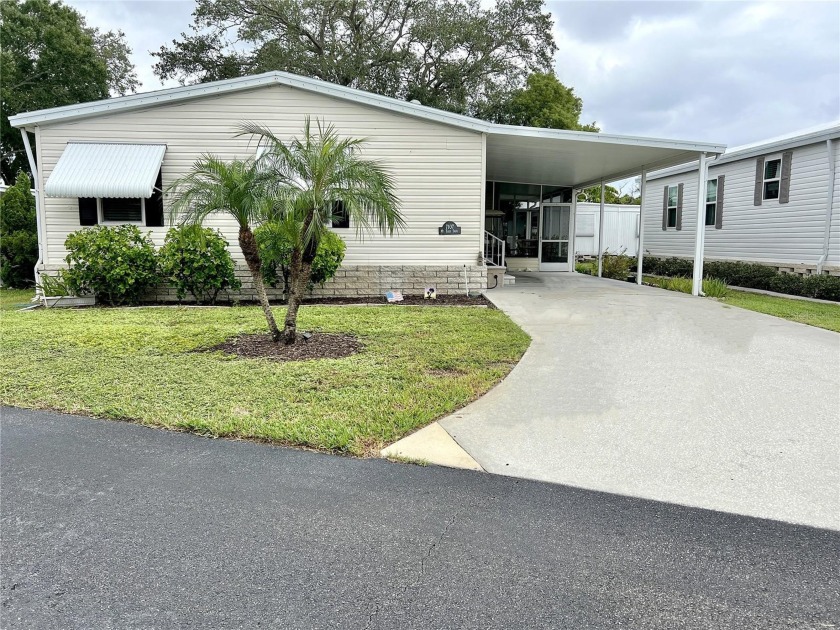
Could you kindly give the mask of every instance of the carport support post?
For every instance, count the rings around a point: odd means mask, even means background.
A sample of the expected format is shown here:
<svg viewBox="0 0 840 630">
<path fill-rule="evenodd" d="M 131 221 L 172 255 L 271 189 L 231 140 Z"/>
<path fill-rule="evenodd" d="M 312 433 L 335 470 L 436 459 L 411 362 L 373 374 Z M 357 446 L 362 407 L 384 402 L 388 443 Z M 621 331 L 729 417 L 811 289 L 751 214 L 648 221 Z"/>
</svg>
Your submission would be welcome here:
<svg viewBox="0 0 840 630">
<path fill-rule="evenodd" d="M 699 154 L 697 190 L 697 207 L 694 262 L 693 269 L 692 295 L 697 296 L 701 295 L 702 291 L 704 247 L 705 235 L 705 197 L 707 174 L 707 166 L 706 153 L 704 152 Z"/>
<path fill-rule="evenodd" d="M 639 286 L 643 281 L 644 230 L 643 206 L 645 198 L 646 178 L 646 169 L 641 170 L 639 214 L 639 234 L 638 241 L 637 264 L 637 274 L 636 281 Z"/>
<path fill-rule="evenodd" d="M 600 203 L 599 226 L 598 249 L 598 277 L 602 277 L 603 257 L 604 218 L 605 212 L 605 188 L 604 181 L 601 179 L 600 188 Z"/>
</svg>

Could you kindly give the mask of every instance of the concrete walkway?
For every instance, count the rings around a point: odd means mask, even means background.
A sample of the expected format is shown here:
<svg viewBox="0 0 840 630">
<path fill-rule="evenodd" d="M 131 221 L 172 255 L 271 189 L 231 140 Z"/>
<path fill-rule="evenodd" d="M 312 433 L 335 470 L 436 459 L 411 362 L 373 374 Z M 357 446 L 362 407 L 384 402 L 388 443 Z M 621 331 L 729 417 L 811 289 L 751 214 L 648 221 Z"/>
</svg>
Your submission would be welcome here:
<svg viewBox="0 0 840 630">
<path fill-rule="evenodd" d="M 488 292 L 488 296 L 534 338 L 529 351 L 505 381 L 481 399 L 439 423 L 486 471 L 671 502 L 840 530 L 840 334 L 664 290 L 574 274 L 517 274 L 517 285 Z"/>
</svg>

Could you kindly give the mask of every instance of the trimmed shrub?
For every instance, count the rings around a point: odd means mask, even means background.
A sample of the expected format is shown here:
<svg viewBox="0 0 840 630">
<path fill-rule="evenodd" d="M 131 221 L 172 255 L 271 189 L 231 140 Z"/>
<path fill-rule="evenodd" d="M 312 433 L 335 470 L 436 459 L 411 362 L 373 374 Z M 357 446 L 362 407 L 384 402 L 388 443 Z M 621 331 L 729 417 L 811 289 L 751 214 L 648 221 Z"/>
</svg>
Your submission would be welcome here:
<svg viewBox="0 0 840 630">
<path fill-rule="evenodd" d="M 795 274 L 781 273 L 774 268 L 766 265 L 736 261 L 706 261 L 704 265 L 704 273 L 708 279 L 712 278 L 734 286 L 767 290 L 790 295 L 799 295 L 821 299 L 840 301 L 840 277 L 824 275 L 799 276 Z M 685 259 L 671 258 L 666 259 L 646 256 L 643 261 L 644 273 L 648 274 L 672 277 L 690 277 L 693 269 L 693 261 Z"/>
<path fill-rule="evenodd" d="M 633 261 L 631 257 L 621 254 L 611 254 L 605 253 L 602 258 L 602 277 L 623 280 L 627 280 L 630 272 Z M 597 261 L 596 266 L 595 275 L 597 275 Z"/>
<path fill-rule="evenodd" d="M 769 279 L 768 288 L 771 291 L 792 295 L 802 295 L 803 285 L 803 277 L 793 274 L 780 273 Z"/>
<path fill-rule="evenodd" d="M 172 227 L 167 233 L 163 247 L 159 251 L 158 257 L 161 273 L 175 288 L 179 300 L 183 300 L 189 292 L 198 304 L 215 304 L 218 294 L 223 290 L 240 288 L 241 284 L 235 275 L 235 265 L 227 248 L 228 243 L 219 232 L 212 229 L 192 226 Z"/>
<path fill-rule="evenodd" d="M 704 262 L 704 272 L 710 276 L 725 280 L 730 284 L 742 287 L 770 290 L 771 281 L 781 274 L 775 269 L 768 266 L 754 263 L 714 261 Z"/>
<path fill-rule="evenodd" d="M 34 283 L 34 270 L 38 257 L 38 243 L 36 218 L 35 199 L 31 192 L 31 183 L 27 173 L 21 172 L 18 176 L 14 185 L 9 187 L 0 197 L 0 277 L 4 286 L 19 288 L 31 287 Z"/>
<path fill-rule="evenodd" d="M 63 276 L 67 286 L 75 295 L 95 294 L 99 301 L 113 305 L 136 304 L 159 280 L 156 256 L 153 244 L 148 235 L 143 235 L 136 225 L 105 226 L 99 225 L 74 232 L 67 237 L 65 246 L 69 252 L 65 259 L 69 267 Z"/>
<path fill-rule="evenodd" d="M 802 296 L 828 300 L 840 301 L 840 277 L 824 275 L 810 275 L 802 278 Z"/>
<path fill-rule="evenodd" d="M 270 225 L 264 225 L 257 228 L 254 232 L 257 241 L 262 262 L 262 272 L 264 281 L 273 287 L 278 287 L 282 284 L 284 294 L 288 294 L 288 288 L 292 248 L 290 243 L 282 236 L 280 231 L 272 229 Z M 333 278 L 340 267 L 344 257 L 346 247 L 344 242 L 337 234 L 327 231 L 319 243 L 312 266 L 312 271 L 308 288 L 310 292 L 314 289 L 315 285 L 323 286 L 329 279 Z"/>
</svg>

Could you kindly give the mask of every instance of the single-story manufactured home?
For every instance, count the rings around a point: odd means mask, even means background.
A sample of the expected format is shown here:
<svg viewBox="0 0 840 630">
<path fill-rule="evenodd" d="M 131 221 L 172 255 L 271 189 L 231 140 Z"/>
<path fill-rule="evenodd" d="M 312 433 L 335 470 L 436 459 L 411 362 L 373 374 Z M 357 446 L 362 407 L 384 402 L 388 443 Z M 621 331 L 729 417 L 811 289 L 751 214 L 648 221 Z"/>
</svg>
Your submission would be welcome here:
<svg viewBox="0 0 840 630">
<path fill-rule="evenodd" d="M 256 149 L 247 137 L 235 137 L 237 123 L 253 120 L 269 127 L 280 137 L 292 138 L 300 133 L 307 115 L 332 123 L 342 136 L 366 138 L 365 155 L 380 160 L 393 176 L 407 227 L 396 236 L 367 235 L 360 238 L 352 224 L 333 228 L 347 243 L 346 257 L 337 277 L 321 291 L 327 295 L 380 294 L 390 289 L 419 294 L 425 286 L 436 286 L 440 294 L 486 288 L 488 267 L 503 267 L 516 261 L 542 271 L 574 271 L 576 190 L 722 153 L 722 144 L 499 125 L 460 115 L 283 72 L 268 73 L 26 113 L 10 117 L 11 124 L 21 130 L 35 178 L 40 252 L 38 272 L 51 272 L 64 266 L 66 236 L 87 225 L 133 223 L 150 232 L 159 247 L 168 228 L 168 200 L 162 193 L 173 180 L 185 174 L 201 154 L 212 153 L 223 159 L 253 155 Z M 251 297 L 233 221 L 220 214 L 208 223 L 223 232 L 244 279 L 243 297 Z"/>
<path fill-rule="evenodd" d="M 840 159 L 840 124 L 836 123 L 747 146 L 730 149 L 708 163 L 708 178 L 702 192 L 705 209 L 703 220 L 705 235 L 705 260 L 744 261 L 766 264 L 785 272 L 803 274 L 818 273 L 840 275 L 840 180 L 837 176 L 837 164 Z M 643 245 L 646 255 L 694 258 L 697 219 L 698 163 L 693 163 L 649 173 L 643 208 L 644 224 Z"/>
</svg>

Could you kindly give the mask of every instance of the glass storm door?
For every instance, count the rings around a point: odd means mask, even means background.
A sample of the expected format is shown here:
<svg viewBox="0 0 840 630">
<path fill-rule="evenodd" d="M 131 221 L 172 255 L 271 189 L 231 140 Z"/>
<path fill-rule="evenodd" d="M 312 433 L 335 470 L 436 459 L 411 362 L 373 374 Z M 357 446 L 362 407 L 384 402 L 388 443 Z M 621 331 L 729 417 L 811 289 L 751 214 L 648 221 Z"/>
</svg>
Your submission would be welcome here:
<svg viewBox="0 0 840 630">
<path fill-rule="evenodd" d="M 542 217 L 539 253 L 539 271 L 569 271 L 569 241 L 571 209 L 571 205 L 550 205 L 544 204 L 542 208 Z"/>
</svg>

